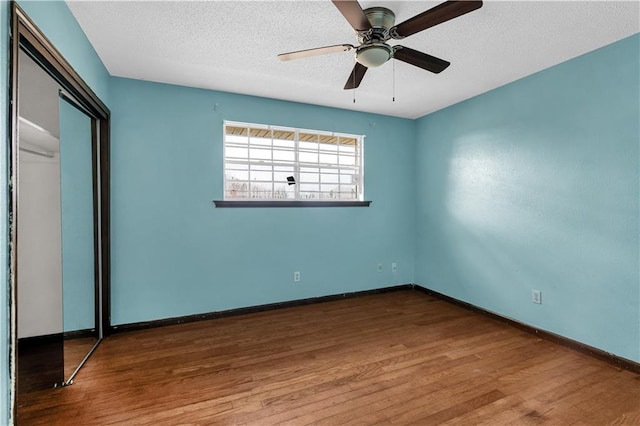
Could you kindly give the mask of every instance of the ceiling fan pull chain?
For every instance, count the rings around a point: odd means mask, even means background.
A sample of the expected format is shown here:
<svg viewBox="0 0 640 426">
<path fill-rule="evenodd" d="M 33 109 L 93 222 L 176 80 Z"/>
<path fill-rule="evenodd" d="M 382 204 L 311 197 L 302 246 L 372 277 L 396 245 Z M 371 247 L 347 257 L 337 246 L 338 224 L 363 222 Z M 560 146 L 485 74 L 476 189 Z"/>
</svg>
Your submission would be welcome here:
<svg viewBox="0 0 640 426">
<path fill-rule="evenodd" d="M 355 71 L 353 74 L 353 101 L 354 105 L 356 102 L 356 94 L 355 96 L 356 88 L 355 81 L 356 77 L 355 76 Z"/>
<path fill-rule="evenodd" d="M 395 102 L 395 81 L 396 83 L 395 76 L 395 60 L 392 64 L 392 74 L 393 72 L 392 83 L 393 93 L 392 98 L 392 102 Z"/>
</svg>

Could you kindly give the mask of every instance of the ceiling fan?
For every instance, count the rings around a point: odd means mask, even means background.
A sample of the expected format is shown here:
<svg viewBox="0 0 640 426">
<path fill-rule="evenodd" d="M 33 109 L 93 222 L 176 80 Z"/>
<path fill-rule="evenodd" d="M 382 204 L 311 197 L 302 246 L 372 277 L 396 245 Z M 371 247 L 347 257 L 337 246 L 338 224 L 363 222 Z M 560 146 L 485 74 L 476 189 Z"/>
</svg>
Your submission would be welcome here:
<svg viewBox="0 0 640 426">
<path fill-rule="evenodd" d="M 363 10 L 357 0 L 331 0 L 355 31 L 359 45 L 342 44 L 279 54 L 278 59 L 285 61 L 337 52 L 349 51 L 355 49 L 355 57 L 356 63 L 343 89 L 353 89 L 359 86 L 368 68 L 378 67 L 393 58 L 407 63 L 434 73 L 440 73 L 450 65 L 448 61 L 399 45 L 390 46 L 387 41 L 391 39 L 399 40 L 482 7 L 483 1 L 448 1 L 419 14 L 395 26 L 395 14 L 389 9 L 382 7 L 372 7 Z"/>
</svg>

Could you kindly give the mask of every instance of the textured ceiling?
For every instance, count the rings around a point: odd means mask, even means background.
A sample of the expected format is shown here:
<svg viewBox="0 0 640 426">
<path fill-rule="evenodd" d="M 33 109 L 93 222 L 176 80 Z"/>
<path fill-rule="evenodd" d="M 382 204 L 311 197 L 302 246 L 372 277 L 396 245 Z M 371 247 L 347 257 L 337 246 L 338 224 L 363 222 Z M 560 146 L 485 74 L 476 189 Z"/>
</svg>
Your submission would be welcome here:
<svg viewBox="0 0 640 426">
<path fill-rule="evenodd" d="M 611 43 L 640 31 L 640 2 L 586 1 L 547 2 L 509 1 L 486 1 L 480 9 L 391 44 L 401 44 L 450 61 L 452 65 L 438 76 L 399 61 L 392 61 L 369 71 L 356 92 L 342 90 L 354 63 L 353 52 L 344 52 L 281 63 L 275 56 L 279 53 L 342 43 L 357 44 L 353 30 L 330 1 L 133 1 L 103 1 L 68 1 L 70 8 L 110 73 L 117 76 L 197 87 L 412 118 L 419 117 Z M 361 1 L 362 7 L 384 6 L 393 10 L 399 23 L 442 2 L 438 1 L 384 1 Z M 395 63 L 395 102 L 392 101 Z"/>
</svg>

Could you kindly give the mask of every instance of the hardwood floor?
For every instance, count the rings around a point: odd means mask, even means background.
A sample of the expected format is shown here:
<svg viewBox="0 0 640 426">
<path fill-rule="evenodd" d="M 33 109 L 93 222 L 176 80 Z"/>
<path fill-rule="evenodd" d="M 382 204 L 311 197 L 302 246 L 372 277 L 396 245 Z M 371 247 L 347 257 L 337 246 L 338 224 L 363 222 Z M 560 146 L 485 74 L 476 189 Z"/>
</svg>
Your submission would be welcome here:
<svg viewBox="0 0 640 426">
<path fill-rule="evenodd" d="M 180 424 L 250 425 L 433 424 L 617 424 L 640 425 L 640 376 L 606 363 L 416 291 L 401 291 L 338 301 L 119 334 L 104 341 L 70 387 L 24 395 L 19 402 L 19 425 L 60 424 L 87 425 L 133 424 L 175 425 Z"/>
<path fill-rule="evenodd" d="M 65 339 L 64 342 L 64 375 L 65 381 L 70 377 L 96 343 L 98 338 L 92 337 L 81 337 L 83 338 Z"/>
</svg>

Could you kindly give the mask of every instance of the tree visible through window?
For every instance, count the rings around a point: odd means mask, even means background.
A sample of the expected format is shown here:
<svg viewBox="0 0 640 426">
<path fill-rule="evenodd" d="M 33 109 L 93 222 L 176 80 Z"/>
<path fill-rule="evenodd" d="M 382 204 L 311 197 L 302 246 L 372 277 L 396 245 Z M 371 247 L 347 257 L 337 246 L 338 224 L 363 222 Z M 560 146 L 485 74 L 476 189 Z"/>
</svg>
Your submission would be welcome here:
<svg viewBox="0 0 640 426">
<path fill-rule="evenodd" d="M 251 199 L 266 200 L 361 201 L 363 196 L 363 136 L 320 131 L 224 121 L 224 144 L 225 200 L 243 200 Z"/>
</svg>

